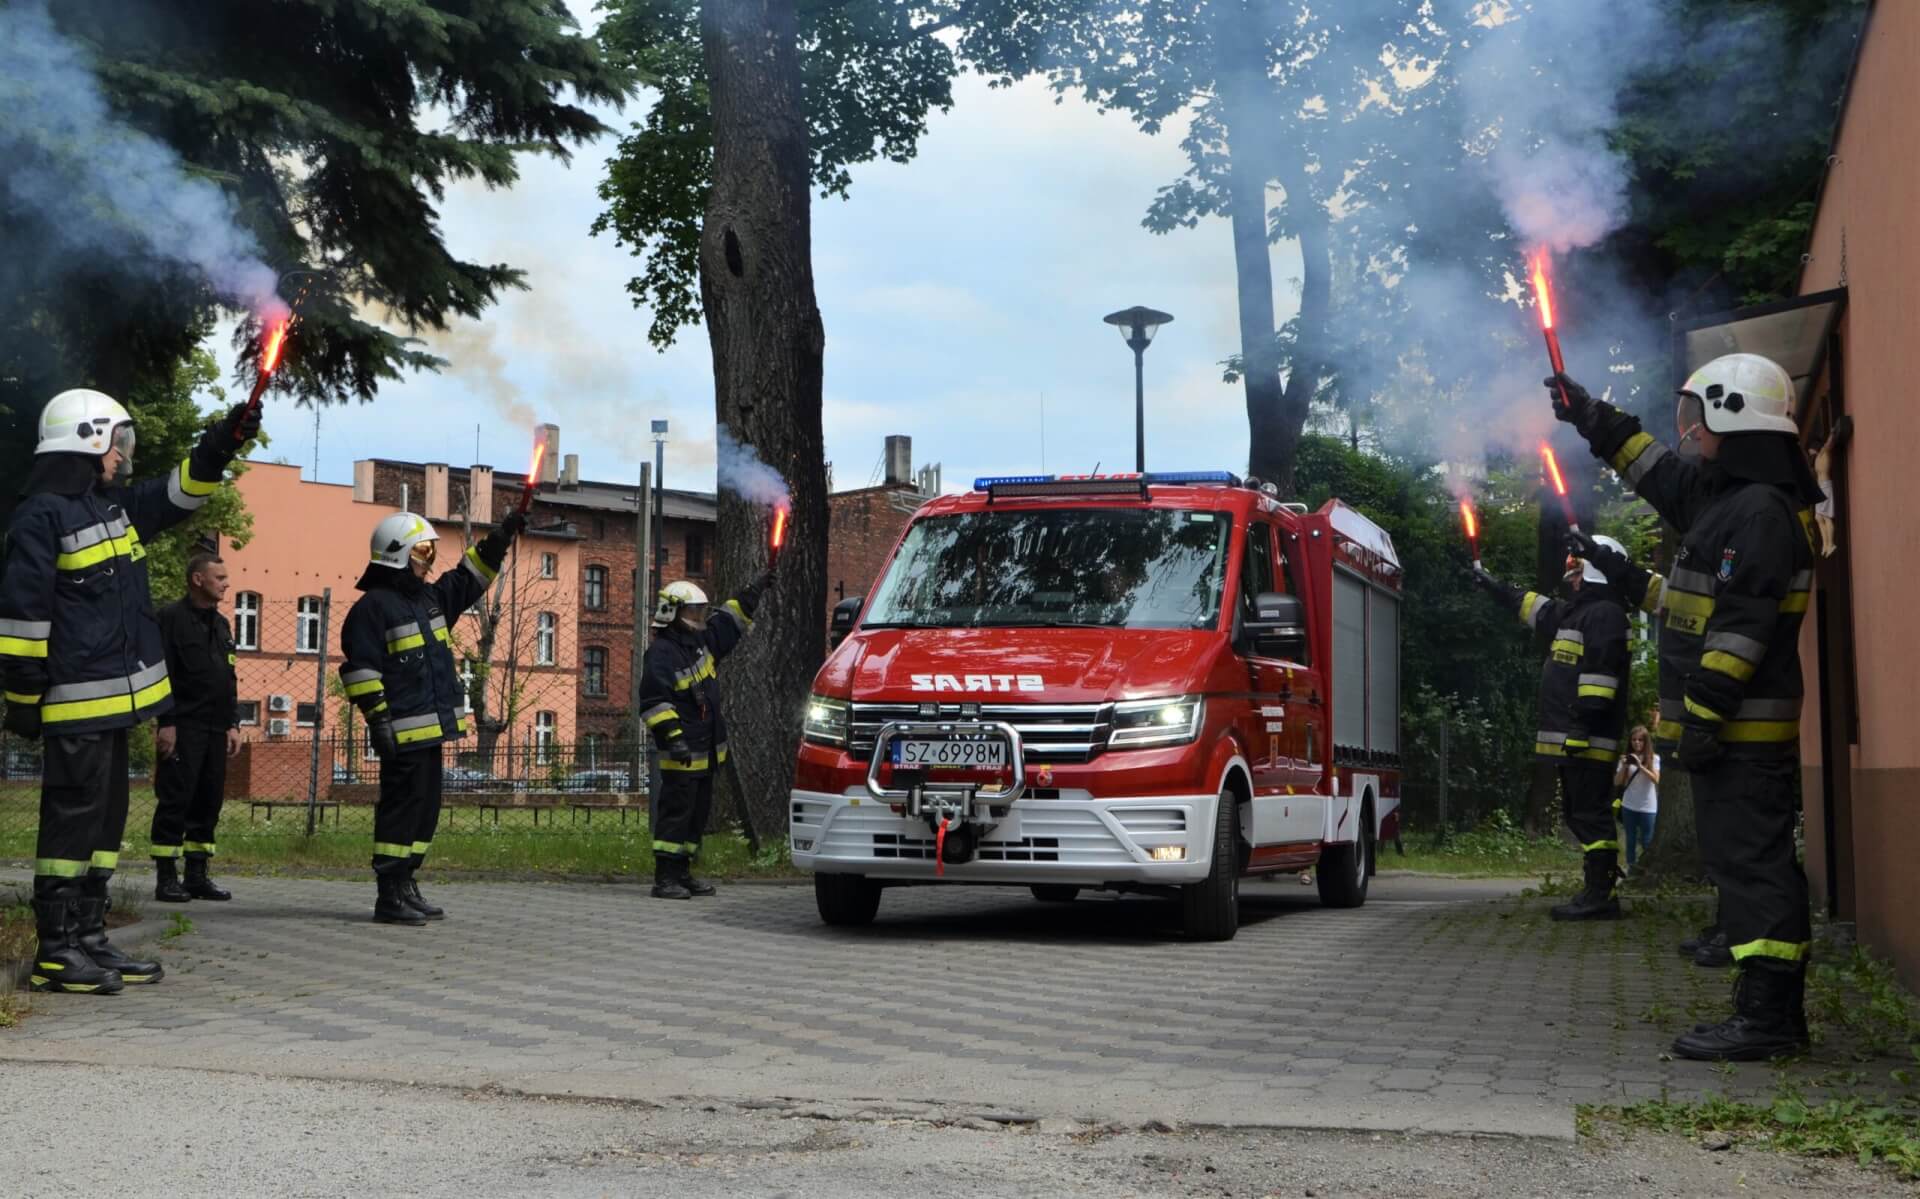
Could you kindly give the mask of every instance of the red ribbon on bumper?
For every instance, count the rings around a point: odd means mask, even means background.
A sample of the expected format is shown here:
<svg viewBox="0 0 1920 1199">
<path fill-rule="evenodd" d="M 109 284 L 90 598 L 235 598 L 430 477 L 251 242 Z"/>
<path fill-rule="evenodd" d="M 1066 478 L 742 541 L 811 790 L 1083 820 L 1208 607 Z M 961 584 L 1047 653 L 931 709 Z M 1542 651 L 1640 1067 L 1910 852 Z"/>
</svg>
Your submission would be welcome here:
<svg viewBox="0 0 1920 1199">
<path fill-rule="evenodd" d="M 944 841 L 949 823 L 949 818 L 943 816 L 936 832 L 936 877 L 944 876 Z"/>
</svg>

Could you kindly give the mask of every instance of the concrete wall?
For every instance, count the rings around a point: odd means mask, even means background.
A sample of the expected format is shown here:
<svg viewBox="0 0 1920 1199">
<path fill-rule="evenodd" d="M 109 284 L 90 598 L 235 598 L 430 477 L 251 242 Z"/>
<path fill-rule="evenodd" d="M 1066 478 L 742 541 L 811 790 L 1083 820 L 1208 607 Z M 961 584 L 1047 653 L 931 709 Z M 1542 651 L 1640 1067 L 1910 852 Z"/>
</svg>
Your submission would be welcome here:
<svg viewBox="0 0 1920 1199">
<path fill-rule="evenodd" d="M 1920 787 L 1920 738 L 1913 732 L 1913 677 L 1920 655 L 1920 625 L 1912 617 L 1914 582 L 1920 578 L 1920 527 L 1913 447 L 1920 444 L 1920 406 L 1913 403 L 1913 339 L 1920 326 L 1920 224 L 1914 217 L 1915 196 L 1920 194 L 1920 158 L 1914 151 L 1914 114 L 1920 110 L 1920 4 L 1880 3 L 1869 25 L 1818 217 L 1801 291 L 1815 292 L 1846 284 L 1850 298 L 1845 333 L 1845 403 L 1856 424 L 1845 467 L 1845 523 L 1838 534 L 1848 544 L 1860 736 L 1843 761 L 1821 761 L 1818 720 L 1803 721 L 1810 860 L 1818 870 L 1825 847 L 1818 797 L 1825 770 L 1847 770 L 1851 781 L 1851 828 L 1843 828 L 1852 861 L 1851 898 L 1861 940 L 1896 960 L 1908 984 L 1920 984 L 1920 827 L 1911 813 Z M 1820 675 L 1811 621 L 1802 656 L 1811 683 Z"/>
</svg>

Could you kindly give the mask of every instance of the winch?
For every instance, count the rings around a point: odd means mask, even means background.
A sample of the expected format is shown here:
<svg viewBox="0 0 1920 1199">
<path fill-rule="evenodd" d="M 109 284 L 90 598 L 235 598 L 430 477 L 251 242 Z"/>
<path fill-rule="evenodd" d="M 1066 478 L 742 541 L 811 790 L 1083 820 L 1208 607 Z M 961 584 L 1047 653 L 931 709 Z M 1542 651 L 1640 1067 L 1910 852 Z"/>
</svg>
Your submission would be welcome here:
<svg viewBox="0 0 1920 1199">
<path fill-rule="evenodd" d="M 997 825 L 991 810 L 1016 801 L 1025 791 L 1024 750 L 1021 734 L 1006 722 L 894 722 L 883 725 L 878 731 L 866 778 L 866 789 L 875 799 L 905 809 L 906 815 L 926 821 L 936 843 L 936 872 L 946 865 L 971 861 L 983 837 Z M 938 779 L 940 772 L 1008 772 L 1007 785 L 993 786 L 970 778 Z M 891 766 L 893 786 L 884 786 L 879 779 L 883 765 Z"/>
</svg>

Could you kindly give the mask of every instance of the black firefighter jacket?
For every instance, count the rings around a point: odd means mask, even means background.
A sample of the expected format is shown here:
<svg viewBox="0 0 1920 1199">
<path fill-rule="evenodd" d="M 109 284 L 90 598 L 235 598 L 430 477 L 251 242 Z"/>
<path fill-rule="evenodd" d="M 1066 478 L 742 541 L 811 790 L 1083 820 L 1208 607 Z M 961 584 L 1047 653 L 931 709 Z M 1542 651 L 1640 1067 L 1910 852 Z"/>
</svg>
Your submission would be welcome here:
<svg viewBox="0 0 1920 1199">
<path fill-rule="evenodd" d="M 1589 443 L 1683 537 L 1673 570 L 1664 578 L 1635 568 L 1621 585 L 1624 596 L 1660 621 L 1660 719 L 1654 735 L 1662 753 L 1672 752 L 1688 722 L 1708 727 L 1731 756 L 1774 758 L 1797 755 L 1803 687 L 1798 642 L 1813 583 L 1813 512 L 1788 487 L 1742 479 L 1717 464 L 1688 462 L 1642 431 L 1636 418 L 1604 408 Z"/>
<path fill-rule="evenodd" d="M 173 692 L 174 707 L 156 722 L 162 726 L 180 726 L 223 731 L 238 724 L 235 648 L 228 621 L 216 608 L 197 608 L 185 598 L 161 608 L 158 615 Z"/>
<path fill-rule="evenodd" d="M 193 515 L 219 486 L 231 456 L 211 433 L 167 476 L 123 486 L 97 485 L 73 495 L 41 491 L 22 499 L 11 519 L 0 591 L 0 671 L 8 704 L 38 704 L 43 735 L 64 736 L 128 728 L 168 710 L 172 705 L 166 650 L 151 600 L 144 542 Z"/>
<path fill-rule="evenodd" d="M 360 585 L 365 592 L 350 610 L 342 629 L 343 663 L 340 676 L 347 697 L 369 717 L 389 717 L 402 750 L 425 749 L 469 732 L 469 707 L 450 645 L 450 625 L 481 597 L 499 572 L 510 539 L 498 530 L 465 552 L 458 567 L 444 571 L 430 583 L 417 579 L 408 568 L 370 568 Z"/>
<path fill-rule="evenodd" d="M 759 597 L 759 588 L 749 584 L 737 597 L 712 610 L 704 630 L 694 632 L 675 623 L 657 631 L 644 656 L 640 701 L 641 719 L 664 751 L 679 739 L 692 753 L 691 761 L 681 762 L 663 754 L 659 763 L 662 770 L 699 773 L 713 769 L 727 761 L 728 745 L 720 708 L 720 690 L 715 663 L 728 655 L 751 628 Z"/>
<path fill-rule="evenodd" d="M 1526 591 L 1520 602 L 1519 617 L 1529 628 L 1551 637 L 1550 650 L 1542 669 L 1535 751 L 1537 756 L 1612 764 L 1620 751 L 1628 707 L 1629 627 L 1625 612 L 1609 588 L 1588 583 L 1565 601 Z"/>
</svg>

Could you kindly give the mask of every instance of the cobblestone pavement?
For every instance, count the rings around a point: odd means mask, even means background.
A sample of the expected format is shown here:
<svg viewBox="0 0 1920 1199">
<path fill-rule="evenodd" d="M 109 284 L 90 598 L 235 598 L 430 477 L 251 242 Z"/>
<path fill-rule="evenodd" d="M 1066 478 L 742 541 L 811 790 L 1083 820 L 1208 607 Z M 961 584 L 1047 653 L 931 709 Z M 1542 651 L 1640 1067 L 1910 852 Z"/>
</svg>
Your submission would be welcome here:
<svg viewBox="0 0 1920 1199">
<path fill-rule="evenodd" d="M 110 998 L 41 996 L 23 1025 L 0 1035 L 0 1058 L 435 1084 L 622 1099 L 802 1100 L 833 1105 L 932 1103 L 988 1115 L 1571 1136 L 1574 1104 L 1769 1088 L 1767 1070 L 1732 1075 L 1660 1056 L 1676 1028 L 1725 991 L 1725 975 L 1701 973 L 1666 950 L 1667 932 L 1638 921 L 1564 927 L 1545 920 L 1544 901 L 1495 898 L 1512 886 L 1383 876 L 1365 908 L 1330 911 L 1293 882 L 1248 887 L 1239 937 L 1226 945 L 1182 942 L 1173 905 L 1134 897 L 1041 905 L 1015 889 L 890 890 L 873 928 L 837 931 L 818 923 L 810 887 L 735 885 L 711 900 L 666 904 L 629 885 L 470 883 L 427 887 L 451 916 L 425 929 L 370 924 L 371 883 L 234 877 L 235 903 L 146 908 L 149 928 L 184 910 L 195 931 L 151 946 L 168 966 L 166 982 Z"/>
</svg>

